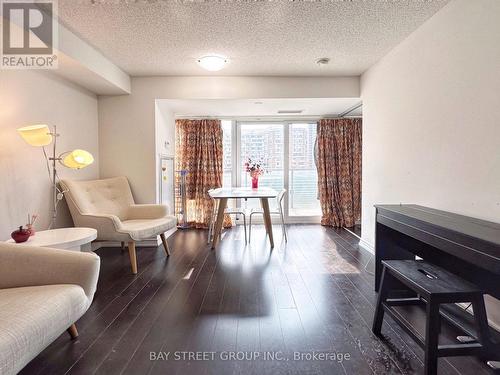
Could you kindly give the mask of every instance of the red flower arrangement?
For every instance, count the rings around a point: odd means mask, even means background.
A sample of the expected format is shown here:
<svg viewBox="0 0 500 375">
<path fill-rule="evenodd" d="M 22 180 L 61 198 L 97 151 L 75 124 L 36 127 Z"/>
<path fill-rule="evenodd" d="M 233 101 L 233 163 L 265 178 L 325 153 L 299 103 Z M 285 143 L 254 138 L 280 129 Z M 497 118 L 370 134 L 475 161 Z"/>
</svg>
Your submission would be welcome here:
<svg viewBox="0 0 500 375">
<path fill-rule="evenodd" d="M 244 165 L 245 165 L 246 170 L 250 175 L 252 179 L 252 188 L 256 189 L 257 187 L 258 189 L 258 180 L 259 176 L 265 173 L 265 170 L 262 165 L 262 162 L 253 160 L 250 158 L 248 158 Z"/>
</svg>

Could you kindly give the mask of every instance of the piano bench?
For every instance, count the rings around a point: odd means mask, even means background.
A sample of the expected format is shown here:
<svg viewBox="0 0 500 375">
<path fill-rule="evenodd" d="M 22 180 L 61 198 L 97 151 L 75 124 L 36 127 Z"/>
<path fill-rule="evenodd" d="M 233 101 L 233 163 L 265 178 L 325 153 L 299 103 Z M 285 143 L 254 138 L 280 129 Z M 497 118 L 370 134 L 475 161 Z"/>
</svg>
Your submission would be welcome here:
<svg viewBox="0 0 500 375">
<path fill-rule="evenodd" d="M 389 314 L 413 340 L 423 348 L 425 353 L 425 374 L 436 374 L 438 357 L 457 356 L 486 355 L 492 346 L 489 335 L 489 329 L 483 297 L 484 293 L 474 285 L 443 269 L 427 262 L 418 260 L 388 260 L 382 262 L 383 267 L 377 303 L 374 317 L 372 330 L 377 336 L 381 336 L 381 329 L 385 311 Z M 475 341 L 460 344 L 446 345 L 439 345 L 439 335 L 441 323 L 441 317 L 439 309 L 441 304 L 457 303 L 470 302 L 474 310 Z M 426 305 L 426 324 L 425 337 L 421 336 L 393 307 L 404 305 Z M 390 298 L 390 293 L 401 292 L 402 288 L 416 293 L 416 297 L 408 298 Z"/>
</svg>

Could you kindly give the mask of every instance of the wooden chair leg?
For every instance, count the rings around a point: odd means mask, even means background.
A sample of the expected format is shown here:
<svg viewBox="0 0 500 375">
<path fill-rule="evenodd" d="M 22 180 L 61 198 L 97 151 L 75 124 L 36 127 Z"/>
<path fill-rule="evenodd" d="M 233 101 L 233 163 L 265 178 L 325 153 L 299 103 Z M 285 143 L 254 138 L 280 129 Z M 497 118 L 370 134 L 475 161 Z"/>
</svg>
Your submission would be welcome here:
<svg viewBox="0 0 500 375">
<path fill-rule="evenodd" d="M 432 301 L 432 297 L 427 303 L 426 310 L 426 322 L 425 345 L 424 350 L 425 354 L 424 367 L 424 374 L 429 375 L 433 375 L 437 374 L 438 362 L 438 351 L 439 329 L 440 322 L 439 311 L 439 303 Z"/>
<path fill-rule="evenodd" d="M 218 208 L 217 205 L 217 200 L 213 199 L 213 204 L 212 211 L 209 224 L 208 231 L 208 237 L 207 242 L 209 245 L 212 241 L 212 240 L 214 229 L 217 213 Z"/>
<path fill-rule="evenodd" d="M 75 324 L 72 324 L 67 330 L 71 338 L 72 339 L 76 339 L 78 336 L 78 332 Z"/>
<path fill-rule="evenodd" d="M 129 242 L 128 243 L 129 255 L 131 264 L 132 272 L 133 274 L 137 274 L 137 264 L 136 253 L 135 242 L 133 241 Z"/>
<path fill-rule="evenodd" d="M 170 252 L 169 248 L 168 243 L 167 241 L 164 233 L 163 233 L 161 234 L 160 235 L 161 241 L 162 241 L 165 252 L 167 257 L 171 256 L 170 255 Z"/>
<path fill-rule="evenodd" d="M 225 208 L 227 207 L 227 198 L 221 198 L 218 203 L 217 206 L 218 206 L 217 217 L 213 233 L 213 237 L 211 249 L 215 249 L 217 245 L 221 238 L 221 234 L 223 226 Z"/>
<path fill-rule="evenodd" d="M 269 202 L 267 198 L 261 198 L 261 205 L 264 212 L 264 221 L 271 248 L 272 250 L 274 247 L 274 240 L 273 233 L 271 216 L 270 215 Z"/>
<path fill-rule="evenodd" d="M 213 222 L 213 216 L 211 216 L 210 221 L 208 226 L 207 243 L 208 244 L 210 243 L 212 238 Z"/>
</svg>

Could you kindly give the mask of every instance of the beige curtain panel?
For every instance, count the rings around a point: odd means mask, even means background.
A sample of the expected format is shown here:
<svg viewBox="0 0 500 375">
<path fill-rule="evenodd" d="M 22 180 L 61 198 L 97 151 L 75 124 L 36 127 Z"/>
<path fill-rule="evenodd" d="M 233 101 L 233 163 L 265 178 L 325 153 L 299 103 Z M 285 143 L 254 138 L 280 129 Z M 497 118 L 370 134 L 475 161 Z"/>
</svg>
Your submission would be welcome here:
<svg viewBox="0 0 500 375">
<path fill-rule="evenodd" d="M 322 211 L 322 218 L 321 223 L 328 226 L 341 227 L 352 227 L 361 218 L 361 176 L 362 154 L 362 119 L 323 119 L 318 122 L 317 131 L 317 153 L 318 187 L 319 195 Z"/>
</svg>

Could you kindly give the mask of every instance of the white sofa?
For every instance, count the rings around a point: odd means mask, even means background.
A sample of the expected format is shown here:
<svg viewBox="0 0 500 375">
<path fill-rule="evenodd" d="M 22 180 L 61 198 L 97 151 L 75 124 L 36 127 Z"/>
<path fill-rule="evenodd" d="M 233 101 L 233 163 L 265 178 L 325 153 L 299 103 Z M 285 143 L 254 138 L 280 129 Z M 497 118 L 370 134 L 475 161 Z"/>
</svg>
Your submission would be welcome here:
<svg viewBox="0 0 500 375">
<path fill-rule="evenodd" d="M 75 323 L 88 309 L 92 301 L 96 288 L 100 265 L 100 258 L 92 253 L 83 253 L 65 250 L 0 243 L 0 374 L 5 375 L 16 374 L 28 363 L 67 329 L 73 339 L 78 335 Z"/>
<path fill-rule="evenodd" d="M 84 181 L 63 180 L 59 183 L 65 191 L 65 195 L 75 226 L 95 228 L 98 233 L 97 240 L 127 242 L 133 275 L 137 273 L 137 266 L 135 245 L 137 241 L 146 240 L 160 235 L 166 254 L 170 255 L 169 249 L 164 233 L 174 228 L 177 224 L 176 217 L 168 214 L 168 209 L 165 205 L 149 204 L 135 204 L 128 181 L 126 177 L 117 177 L 107 179 Z"/>
</svg>

